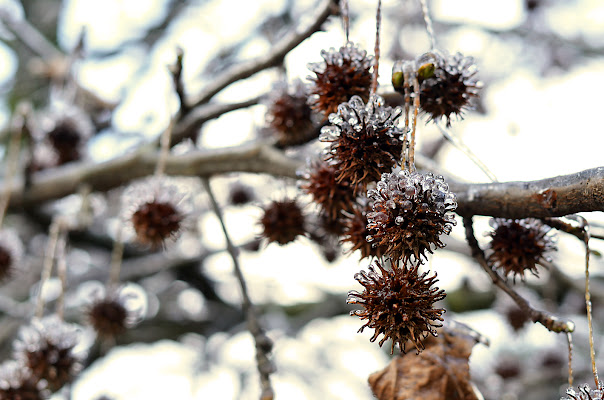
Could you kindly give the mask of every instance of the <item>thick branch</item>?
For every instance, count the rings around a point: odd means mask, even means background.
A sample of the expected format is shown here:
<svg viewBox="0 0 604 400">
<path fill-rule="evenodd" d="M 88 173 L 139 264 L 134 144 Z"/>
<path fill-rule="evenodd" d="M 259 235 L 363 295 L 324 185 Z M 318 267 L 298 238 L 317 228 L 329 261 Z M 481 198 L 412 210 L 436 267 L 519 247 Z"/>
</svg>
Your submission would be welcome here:
<svg viewBox="0 0 604 400">
<path fill-rule="evenodd" d="M 24 184 L 21 179 L 11 189 L 11 198 L 10 207 L 35 205 L 50 200 L 60 198 L 75 192 L 80 185 L 87 184 L 95 191 L 105 191 L 119 186 L 138 178 L 151 175 L 154 171 L 158 156 L 157 152 L 148 148 L 102 163 L 76 163 L 52 170 L 42 172 L 35 175 L 29 188 L 23 193 Z M 207 151 L 196 151 L 182 155 L 167 157 L 166 173 L 170 175 L 197 176 L 207 176 L 232 172 L 266 173 L 277 176 L 295 177 L 297 168 L 301 165 L 300 161 L 286 157 L 282 152 L 264 143 L 255 143 L 237 147 Z"/>
<path fill-rule="evenodd" d="M 457 213 L 462 216 L 485 215 L 507 218 L 521 218 L 528 217 L 543 218 L 567 215 L 580 212 L 604 211 L 604 166 L 572 174 L 534 181 L 520 182 L 507 182 L 483 184 L 463 183 L 448 179 L 451 190 L 457 194 L 458 202 Z M 29 206 L 66 196 L 76 191 L 79 185 L 86 183 L 95 191 L 104 191 L 124 184 L 134 179 L 152 174 L 157 160 L 156 150 L 148 147 L 137 152 L 119 157 L 101 164 L 77 163 L 37 174 L 28 190 L 23 194 L 23 182 L 18 182 L 12 187 L 10 207 Z M 253 143 L 236 147 L 206 151 L 196 151 L 178 156 L 170 156 L 167 161 L 167 173 L 171 175 L 196 176 L 209 176 L 233 172 L 265 173 L 275 176 L 295 178 L 296 172 L 303 164 L 302 160 L 293 159 L 266 143 Z M 417 161 L 418 168 L 434 170 L 433 162 L 420 157 Z"/>
<path fill-rule="evenodd" d="M 456 212 L 463 216 L 484 215 L 507 218 L 520 218 L 529 217 L 542 218 L 568 215 L 579 212 L 598 211 L 604 210 L 604 166 L 572 174 L 539 180 L 523 182 L 507 182 L 483 184 L 458 183 L 454 182 L 450 183 L 451 190 L 457 194 L 459 206 Z"/>
<path fill-rule="evenodd" d="M 321 4 L 318 5 L 315 13 L 311 19 L 311 23 L 303 27 L 297 27 L 294 29 L 272 48 L 270 52 L 256 59 L 233 66 L 215 79 L 194 99 L 190 103 L 191 108 L 206 103 L 215 95 L 223 89 L 233 83 L 249 77 L 258 72 L 273 66 L 279 65 L 288 53 L 315 32 L 319 30 L 321 26 L 332 13 L 332 9 L 335 5 L 333 0 L 322 0 Z"/>
</svg>

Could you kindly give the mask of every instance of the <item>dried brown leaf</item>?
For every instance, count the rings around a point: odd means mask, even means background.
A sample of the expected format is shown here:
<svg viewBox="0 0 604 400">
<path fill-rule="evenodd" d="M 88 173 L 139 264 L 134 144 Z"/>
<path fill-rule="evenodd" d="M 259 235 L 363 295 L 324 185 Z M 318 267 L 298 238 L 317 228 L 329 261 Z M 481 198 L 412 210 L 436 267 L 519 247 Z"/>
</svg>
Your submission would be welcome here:
<svg viewBox="0 0 604 400">
<path fill-rule="evenodd" d="M 421 354 L 410 353 L 396 357 L 383 370 L 373 373 L 368 380 L 374 395 L 380 400 L 410 400 L 414 399 L 431 400 L 479 400 L 470 381 L 469 366 L 469 357 L 476 340 L 474 336 L 457 332 L 441 330 L 438 337 L 431 337 L 425 342 L 426 348 Z"/>
</svg>

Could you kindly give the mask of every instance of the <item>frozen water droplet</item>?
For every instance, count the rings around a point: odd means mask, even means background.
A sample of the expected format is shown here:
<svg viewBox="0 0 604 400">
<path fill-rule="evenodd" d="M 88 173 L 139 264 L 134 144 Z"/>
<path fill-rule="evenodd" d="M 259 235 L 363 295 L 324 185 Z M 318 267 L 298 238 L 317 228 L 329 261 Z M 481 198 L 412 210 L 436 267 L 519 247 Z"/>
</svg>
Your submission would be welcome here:
<svg viewBox="0 0 604 400">
<path fill-rule="evenodd" d="M 390 199 L 385 202 L 386 207 L 387 207 L 391 209 L 396 209 L 396 204 L 392 199 Z"/>
</svg>

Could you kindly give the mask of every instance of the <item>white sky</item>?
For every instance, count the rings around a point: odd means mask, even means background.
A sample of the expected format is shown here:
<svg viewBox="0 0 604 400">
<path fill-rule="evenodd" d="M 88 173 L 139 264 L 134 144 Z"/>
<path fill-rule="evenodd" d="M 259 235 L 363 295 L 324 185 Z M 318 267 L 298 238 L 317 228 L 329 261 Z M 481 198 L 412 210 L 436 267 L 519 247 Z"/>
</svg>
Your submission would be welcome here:
<svg viewBox="0 0 604 400">
<path fill-rule="evenodd" d="M 453 130 L 501 180 L 530 180 L 565 174 L 602 165 L 603 129 L 597 122 L 601 107 L 600 93 L 604 93 L 604 60 L 597 59 L 545 79 L 528 69 L 509 68 L 514 64 L 510 60 L 525 51 L 514 43 L 496 42 L 475 28 L 465 27 L 437 40 L 451 50 L 485 55 L 477 61 L 485 76 L 506 77 L 486 89 L 482 95 L 490 112 L 487 116 L 471 114 Z M 261 16 L 281 11 L 283 1 L 216 1 L 200 2 L 178 20 L 153 50 L 148 65 L 143 65 L 145 49 L 132 47 L 128 51 L 109 59 L 84 61 L 78 74 L 82 84 L 110 100 L 121 100 L 113 121 L 117 130 L 155 136 L 168 121 L 168 110 L 176 107 L 166 66 L 172 62 L 176 44 L 185 50 L 185 81 L 192 92 L 204 83 L 199 74 L 215 51 L 234 43 L 256 28 Z M 168 341 L 116 349 L 89 369 L 73 389 L 73 400 L 92 400 L 104 393 L 116 399 L 239 399 L 256 398 L 257 378 L 252 373 L 242 385 L 237 374 L 253 370 L 250 338 L 245 333 L 229 338 L 211 337 L 198 348 Z M 311 399 L 329 392 L 329 399 L 371 399 L 363 379 L 386 362 L 388 358 L 363 335 L 355 334 L 361 324 L 357 319 L 344 316 L 328 321 L 315 321 L 295 338 L 279 336 L 274 357 L 283 365 L 274 381 L 280 399 Z M 272 246 L 260 254 L 243 254 L 242 261 L 254 300 L 292 304 L 302 301 L 320 301 L 323 292 L 342 293 L 357 286 L 352 275 L 365 265 L 354 255 L 330 267 L 303 242 L 284 247 Z M 125 40 L 139 37 L 148 23 L 161 17 L 166 0 L 139 2 L 112 0 L 67 0 L 61 18 L 59 41 L 66 50 L 72 47 L 82 27 L 86 26 L 89 49 L 93 52 L 111 51 Z M 432 2 L 436 22 L 466 22 L 496 30 L 513 28 L 523 20 L 522 1 L 436 0 Z M 604 4 L 596 0 L 580 0 L 577 4 L 556 6 L 545 17 L 546 22 L 555 26 L 567 37 L 583 36 L 588 42 L 601 42 L 604 32 Z M 241 143 L 250 139 L 263 111 L 254 109 L 232 113 L 205 125 L 202 144 L 210 148 Z M 308 76 L 307 63 L 320 60 L 319 49 L 341 45 L 343 38 L 339 23 L 328 24 L 328 32 L 315 34 L 285 59 L 289 78 Z M 206 267 L 225 299 L 238 305 L 239 297 L 226 254 L 210 258 Z M 472 181 L 485 181 L 484 174 L 457 149 L 448 149 L 443 164 L 456 175 Z M 490 337 L 496 348 L 506 340 L 501 320 L 492 315 L 475 314 L 460 317 Z M 239 99 L 242 90 L 251 97 L 268 89 L 276 74 L 268 72 L 228 90 L 219 98 L 224 101 Z M 109 134 L 96 138 L 91 149 L 93 160 L 104 160 L 115 154 L 115 149 L 132 145 Z M 370 10 L 352 25 L 351 38 L 372 49 L 374 20 Z M 14 74 L 16 63 L 4 45 L 0 44 L 0 85 Z M 330 384 L 312 382 L 316 375 L 312 363 L 322 357 L 331 359 Z M 253 225 L 252 213 L 226 213 L 236 237 L 242 223 Z M 242 52 L 250 57 L 267 50 L 264 42 L 251 40 Z M 444 288 L 459 285 L 459 273 L 438 272 Z M 452 265 L 459 271 L 468 267 L 462 261 L 444 256 L 434 260 L 433 265 Z M 537 327 L 525 335 L 528 342 L 539 336 L 546 346 L 556 344 Z M 205 234 L 204 245 L 211 248 L 223 245 L 221 237 Z M 390 66 L 385 61 L 380 72 L 380 84 L 388 85 Z M 202 231 L 216 232 L 216 222 L 209 217 L 201 223 Z M 353 8 L 373 10 L 373 1 L 350 1 Z M 182 300 L 203 308 L 203 303 L 189 293 Z M 200 354 L 219 351 L 216 359 L 200 359 Z M 417 37 L 418 52 L 427 44 L 427 37 Z M 478 350 L 477 359 L 488 359 L 487 350 Z M 310 7 L 313 2 L 306 0 L 298 8 Z M 384 1 L 385 7 L 396 5 L 395 1 Z M 388 37 L 384 35 L 383 47 L 387 49 Z M 7 117 L 0 111 L 0 124 Z"/>
</svg>

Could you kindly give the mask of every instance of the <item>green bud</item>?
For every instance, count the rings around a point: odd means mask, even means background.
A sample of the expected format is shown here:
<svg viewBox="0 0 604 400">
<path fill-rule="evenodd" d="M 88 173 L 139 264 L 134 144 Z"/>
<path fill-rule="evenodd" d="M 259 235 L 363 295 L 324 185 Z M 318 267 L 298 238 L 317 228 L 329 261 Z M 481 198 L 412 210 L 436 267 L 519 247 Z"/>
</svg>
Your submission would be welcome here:
<svg viewBox="0 0 604 400">
<path fill-rule="evenodd" d="M 430 78 L 434 76 L 435 72 L 435 65 L 432 63 L 427 63 L 418 68 L 417 75 L 418 73 L 418 79 L 420 82 Z"/>
<path fill-rule="evenodd" d="M 398 91 L 403 91 L 404 79 L 404 75 L 402 71 L 398 71 L 400 72 L 393 72 L 392 77 L 392 84 L 395 90 Z"/>
</svg>

